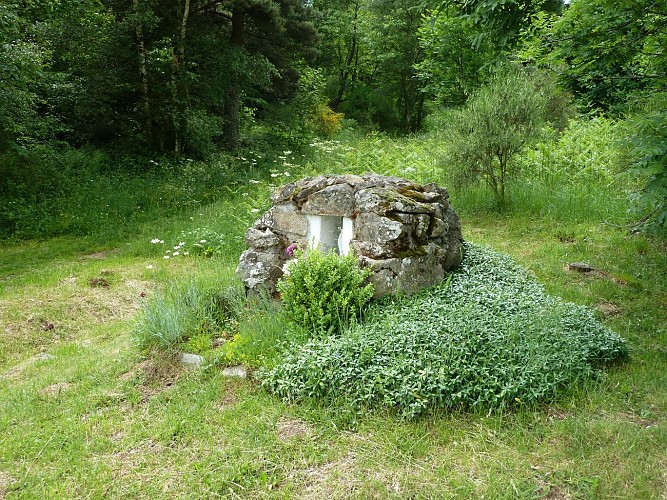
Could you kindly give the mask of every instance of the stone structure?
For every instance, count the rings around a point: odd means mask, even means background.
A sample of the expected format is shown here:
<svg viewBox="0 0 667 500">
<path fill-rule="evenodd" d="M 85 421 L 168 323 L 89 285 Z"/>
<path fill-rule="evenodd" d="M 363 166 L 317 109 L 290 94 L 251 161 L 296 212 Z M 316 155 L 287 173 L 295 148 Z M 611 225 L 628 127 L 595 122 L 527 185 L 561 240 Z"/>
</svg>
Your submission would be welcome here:
<svg viewBox="0 0 667 500">
<path fill-rule="evenodd" d="M 249 247 L 241 256 L 237 271 L 248 289 L 257 290 L 263 288 L 274 295 L 277 281 L 283 274 L 283 265 L 290 258 L 286 249 L 293 244 L 316 247 L 344 255 L 351 251 L 357 256 L 361 266 L 371 267 L 373 274 L 370 281 L 375 285 L 377 297 L 400 291 L 411 294 L 441 281 L 447 271 L 458 265 L 462 259 L 462 238 L 458 216 L 449 204 L 447 190 L 434 184 L 419 185 L 400 178 L 365 174 L 361 176 L 353 175 L 326 175 L 308 178 L 282 186 L 272 194 L 273 206 L 246 232 L 246 241 Z"/>
</svg>

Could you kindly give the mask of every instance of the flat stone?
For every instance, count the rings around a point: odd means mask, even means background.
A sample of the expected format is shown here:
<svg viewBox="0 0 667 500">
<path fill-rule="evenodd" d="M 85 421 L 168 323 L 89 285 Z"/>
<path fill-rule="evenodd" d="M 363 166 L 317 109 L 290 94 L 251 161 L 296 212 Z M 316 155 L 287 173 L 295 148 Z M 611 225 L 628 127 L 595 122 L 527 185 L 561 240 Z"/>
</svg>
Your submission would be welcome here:
<svg viewBox="0 0 667 500">
<path fill-rule="evenodd" d="M 201 366 L 205 362 L 205 358 L 199 355 L 191 353 L 185 353 L 185 352 L 181 354 L 180 360 L 183 364 L 188 365 L 192 367 Z"/>
<path fill-rule="evenodd" d="M 309 215 L 327 215 L 345 217 L 350 217 L 355 213 L 354 194 L 354 189 L 347 183 L 328 186 L 319 191 L 313 193 L 303 205 L 300 212 Z"/>
<path fill-rule="evenodd" d="M 231 366 L 227 367 L 222 370 L 222 375 L 227 377 L 231 377 L 246 378 L 247 376 L 247 369 L 242 365 L 237 365 L 235 366 Z"/>
<path fill-rule="evenodd" d="M 576 262 L 574 263 L 570 263 L 567 267 L 569 271 L 574 271 L 582 273 L 587 273 L 592 271 L 596 269 L 591 265 L 586 263 L 580 262 Z"/>
</svg>

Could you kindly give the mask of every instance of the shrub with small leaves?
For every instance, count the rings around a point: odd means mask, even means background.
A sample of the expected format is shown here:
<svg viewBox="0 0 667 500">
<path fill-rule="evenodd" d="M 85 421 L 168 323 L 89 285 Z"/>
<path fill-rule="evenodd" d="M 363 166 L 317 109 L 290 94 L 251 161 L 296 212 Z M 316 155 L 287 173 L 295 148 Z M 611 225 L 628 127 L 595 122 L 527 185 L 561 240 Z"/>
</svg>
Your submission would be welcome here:
<svg viewBox="0 0 667 500">
<path fill-rule="evenodd" d="M 289 401 L 315 400 L 339 404 L 344 402 L 354 407 L 387 407 L 409 418 L 437 408 L 483 410 L 500 409 L 552 399 L 573 383 L 596 375 L 601 365 L 626 356 L 628 351 L 623 339 L 599 323 L 589 309 L 547 295 L 530 274 L 507 257 L 468 243 L 463 263 L 447 282 L 409 298 L 389 298 L 372 308 L 365 321 L 342 336 L 311 340 L 298 350 L 288 352 L 281 362 L 261 374 L 264 386 Z"/>
<path fill-rule="evenodd" d="M 317 337 L 340 333 L 357 320 L 374 293 L 374 287 L 367 282 L 372 271 L 360 268 L 354 255 L 340 256 L 332 252 L 326 254 L 315 248 L 304 252 L 297 250 L 294 254 L 295 258 L 287 263 L 285 276 L 278 282 L 278 289 L 282 296 L 286 316 L 296 324 L 309 330 Z"/>
</svg>

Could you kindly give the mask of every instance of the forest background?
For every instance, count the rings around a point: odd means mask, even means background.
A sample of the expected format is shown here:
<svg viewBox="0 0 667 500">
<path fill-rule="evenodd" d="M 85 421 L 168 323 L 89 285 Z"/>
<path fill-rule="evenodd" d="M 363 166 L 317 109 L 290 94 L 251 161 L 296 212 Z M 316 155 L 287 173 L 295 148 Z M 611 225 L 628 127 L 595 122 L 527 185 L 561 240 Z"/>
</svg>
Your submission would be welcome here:
<svg viewBox="0 0 667 500">
<path fill-rule="evenodd" d="M 96 234 L 110 226 L 124 226 L 220 199 L 229 187 L 258 173 L 268 176 L 280 151 L 295 151 L 308 159 L 312 139 L 337 137 L 357 146 L 367 133 L 396 138 L 414 133 L 430 138 L 444 183 L 455 188 L 484 180 L 494 194 L 494 209 L 506 205 L 497 177 L 542 179 L 567 174 L 561 181 L 581 184 L 592 178 L 625 197 L 629 214 L 614 223 L 664 226 L 666 193 L 667 9 L 661 1 L 639 0 L 621 3 L 605 0 L 563 2 L 558 0 L 345 0 L 304 2 L 299 0 L 67 1 L 3 1 L 0 12 L 0 236 L 13 239 Z M 510 90 L 519 108 L 536 95 L 542 96 L 543 121 L 523 123 L 502 93 Z M 472 151 L 493 150 L 495 137 L 514 121 L 513 138 L 499 157 L 476 158 Z M 485 111 L 479 108 L 489 87 L 492 96 Z M 520 74 L 512 83 L 507 75 L 509 65 Z"/>
</svg>

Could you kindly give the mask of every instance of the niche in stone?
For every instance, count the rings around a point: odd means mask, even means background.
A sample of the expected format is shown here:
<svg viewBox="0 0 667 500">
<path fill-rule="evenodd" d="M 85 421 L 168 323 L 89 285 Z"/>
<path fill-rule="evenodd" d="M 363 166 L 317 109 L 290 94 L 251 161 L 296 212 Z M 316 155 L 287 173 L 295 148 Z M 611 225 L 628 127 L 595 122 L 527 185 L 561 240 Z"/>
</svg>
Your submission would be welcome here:
<svg viewBox="0 0 667 500">
<path fill-rule="evenodd" d="M 317 248 L 326 253 L 332 251 L 340 255 L 348 255 L 350 248 L 350 244 L 353 234 L 353 220 L 347 217 L 343 217 L 324 215 L 306 215 L 308 226 L 307 239 L 309 248 Z"/>
<path fill-rule="evenodd" d="M 273 205 L 246 233 L 246 242 L 250 248 L 241 254 L 237 272 L 249 290 L 265 290 L 275 295 L 277 282 L 283 274 L 283 266 L 291 256 L 287 249 L 293 245 L 320 249 L 325 252 L 333 251 L 340 255 L 354 254 L 361 266 L 373 270 L 370 280 L 375 286 L 377 297 L 400 291 L 409 295 L 441 281 L 449 270 L 457 266 L 462 260 L 462 241 L 460 224 L 457 214 L 449 204 L 448 191 L 434 184 L 420 185 L 401 178 L 366 174 L 360 176 L 348 175 L 325 175 L 303 179 L 280 187 L 271 195 Z"/>
</svg>

